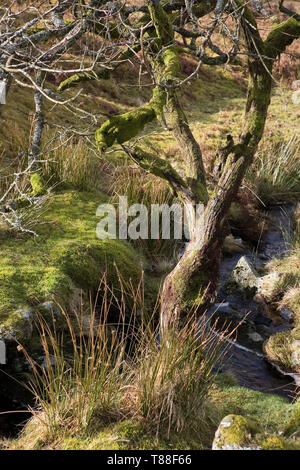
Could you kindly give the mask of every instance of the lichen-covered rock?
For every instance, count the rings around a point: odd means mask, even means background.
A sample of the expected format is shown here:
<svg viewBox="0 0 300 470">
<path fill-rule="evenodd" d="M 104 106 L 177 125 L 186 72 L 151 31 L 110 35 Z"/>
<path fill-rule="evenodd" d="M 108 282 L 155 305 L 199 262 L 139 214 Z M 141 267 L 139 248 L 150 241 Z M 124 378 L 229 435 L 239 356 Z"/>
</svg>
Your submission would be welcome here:
<svg viewBox="0 0 300 470">
<path fill-rule="evenodd" d="M 6 343 L 10 342 L 14 342 L 16 339 L 20 341 L 25 341 L 30 339 L 32 335 L 33 331 L 33 321 L 34 323 L 33 310 L 30 308 L 24 308 L 11 312 L 11 316 L 6 324 L 0 323 L 0 329 L 1 335 L 3 339 Z"/>
<path fill-rule="evenodd" d="M 254 437 L 257 431 L 256 425 L 251 421 L 240 415 L 231 414 L 224 417 L 221 422 L 216 432 L 212 447 L 212 450 L 258 450 L 261 448 L 255 443 Z"/>
<path fill-rule="evenodd" d="M 300 88 L 300 80 L 296 80 L 292 82 L 291 87 L 292 90 L 296 90 Z"/>
<path fill-rule="evenodd" d="M 258 333 L 254 331 L 249 333 L 249 337 L 252 341 L 260 343 L 261 342 L 262 344 L 263 340 L 262 336 Z"/>
<path fill-rule="evenodd" d="M 283 274 L 279 272 L 272 272 L 272 273 L 261 277 L 258 279 L 257 284 L 258 291 L 267 299 L 271 297 L 274 291 L 274 288 L 276 285 L 280 280 Z"/>
<path fill-rule="evenodd" d="M 291 341 L 291 360 L 297 369 L 298 370 L 300 370 L 300 340 L 296 339 Z"/>
<path fill-rule="evenodd" d="M 246 256 L 242 256 L 239 260 L 232 272 L 229 278 L 225 284 L 224 289 L 229 292 L 242 291 L 252 296 L 256 293 L 259 277 L 252 263 L 248 260 Z"/>
<path fill-rule="evenodd" d="M 33 332 L 33 314 L 32 309 L 27 308 L 27 309 L 20 310 L 16 313 L 21 317 L 19 322 L 17 323 L 17 327 L 20 333 L 22 338 L 30 339 L 31 336 Z"/>
<path fill-rule="evenodd" d="M 46 310 L 49 314 L 56 316 L 54 317 L 58 317 L 62 314 L 61 309 L 55 302 L 51 301 L 47 301 L 42 303 L 39 305 L 39 308 Z"/>
</svg>

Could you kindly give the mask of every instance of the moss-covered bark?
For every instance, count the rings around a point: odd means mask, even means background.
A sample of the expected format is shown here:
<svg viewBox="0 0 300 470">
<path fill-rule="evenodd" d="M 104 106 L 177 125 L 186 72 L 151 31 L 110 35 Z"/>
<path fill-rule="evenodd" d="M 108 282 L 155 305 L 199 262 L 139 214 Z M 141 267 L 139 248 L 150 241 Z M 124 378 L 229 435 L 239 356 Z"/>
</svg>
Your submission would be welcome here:
<svg viewBox="0 0 300 470">
<path fill-rule="evenodd" d="M 248 67 L 249 73 L 249 78 L 247 98 L 243 128 L 240 139 L 237 143 L 231 142 L 225 157 L 223 169 L 215 189 L 206 206 L 203 224 L 195 240 L 191 241 L 188 248 L 178 264 L 165 280 L 161 302 L 161 323 L 163 330 L 174 324 L 187 315 L 194 307 L 200 315 L 207 309 L 213 300 L 218 284 L 221 249 L 226 233 L 226 226 L 225 219 L 231 203 L 237 192 L 247 169 L 251 164 L 264 130 L 271 93 L 272 79 L 272 68 L 275 59 L 293 39 L 300 36 L 300 25 L 296 24 L 293 18 L 275 28 L 263 43 L 259 34 L 255 20 L 252 14 L 242 2 L 236 2 L 239 6 L 243 6 L 244 10 L 242 24 L 249 53 Z"/>
<path fill-rule="evenodd" d="M 162 52 L 154 50 L 155 55 L 154 66 L 158 82 L 169 84 L 167 95 L 166 105 L 164 109 L 167 123 L 180 147 L 182 154 L 186 160 L 186 164 L 181 174 L 182 177 L 193 194 L 193 203 L 206 203 L 208 199 L 208 195 L 206 186 L 205 175 L 202 158 L 201 150 L 191 131 L 186 117 L 178 99 L 177 93 L 172 85 L 176 79 L 180 69 L 179 56 L 179 49 L 174 44 L 174 35 L 171 22 L 159 2 L 150 0 L 149 3 L 149 9 L 156 33 L 156 47 L 160 47 Z"/>
<path fill-rule="evenodd" d="M 156 118 L 161 118 L 166 97 L 165 92 L 158 87 L 156 87 L 153 92 L 153 96 L 147 105 L 142 106 L 133 111 L 128 112 L 121 115 L 115 116 L 112 117 L 108 120 L 96 131 L 95 136 L 96 142 L 99 150 L 103 152 L 109 147 L 110 147 L 116 142 L 121 144 L 136 136 L 142 131 L 146 124 L 152 121 Z"/>
<path fill-rule="evenodd" d="M 141 147 L 135 146 L 134 150 L 126 149 L 127 153 L 132 159 L 137 164 L 146 171 L 167 181 L 174 192 L 184 204 L 194 204 L 194 195 L 189 186 L 168 161 L 150 153 L 145 151 Z"/>
<path fill-rule="evenodd" d="M 180 69 L 179 56 L 179 50 L 174 42 L 174 35 L 172 25 L 169 17 L 159 2 L 151 0 L 148 3 L 149 14 L 153 22 L 153 39 L 149 56 L 158 86 L 154 89 L 153 97 L 147 106 L 142 106 L 136 110 L 109 119 L 96 132 L 96 139 L 99 150 L 104 151 L 116 142 L 122 144 L 139 134 L 146 124 L 156 118 L 161 119 L 167 118 L 170 127 L 180 147 L 182 154 L 186 160 L 186 164 L 180 176 L 183 181 L 184 192 L 179 191 L 183 195 L 183 199 L 187 200 L 186 188 L 189 188 L 188 200 L 193 204 L 206 203 L 208 199 L 202 156 L 200 148 L 191 131 L 186 117 L 182 109 L 175 90 L 170 88 L 176 79 Z M 153 173 L 166 179 L 166 173 L 162 174 L 159 168 L 152 162 Z M 174 183 L 172 176 L 176 170 L 168 171 L 170 184 Z M 143 159 L 137 162 L 143 167 Z M 178 186 L 176 183 L 176 190 L 178 193 Z M 165 89 L 164 85 L 168 85 Z M 147 162 L 148 171 L 149 166 Z"/>
<path fill-rule="evenodd" d="M 194 203 L 202 203 L 206 204 L 208 200 L 208 195 L 205 174 L 200 146 L 194 137 L 189 126 L 187 119 L 181 107 L 176 94 L 174 91 L 170 91 L 168 97 L 165 114 L 168 124 L 171 129 L 184 157 L 186 163 L 182 172 L 182 176 L 190 188 L 194 195 Z"/>
</svg>

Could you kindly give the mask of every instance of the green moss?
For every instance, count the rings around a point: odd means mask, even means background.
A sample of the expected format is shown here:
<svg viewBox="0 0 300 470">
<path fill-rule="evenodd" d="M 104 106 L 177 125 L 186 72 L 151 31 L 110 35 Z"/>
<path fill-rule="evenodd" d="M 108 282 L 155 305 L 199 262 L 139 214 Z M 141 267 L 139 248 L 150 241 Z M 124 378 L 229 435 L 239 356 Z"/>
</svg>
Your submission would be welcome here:
<svg viewBox="0 0 300 470">
<path fill-rule="evenodd" d="M 161 4 L 152 2 L 148 4 L 149 13 L 154 25 L 157 37 L 160 41 L 162 45 L 169 44 L 173 39 L 173 31 L 171 23 L 168 14 L 164 10 Z"/>
<path fill-rule="evenodd" d="M 298 400 L 293 406 L 293 410 L 292 415 L 290 419 L 286 425 L 284 429 L 284 435 L 288 437 L 292 436 L 295 437 L 300 437 L 300 401 Z"/>
<path fill-rule="evenodd" d="M 11 441 L 8 445 L 8 449 L 36 449 L 47 449 L 53 447 L 62 450 L 153 450 L 161 449 L 162 450 L 175 449 L 182 450 L 199 449 L 203 448 L 200 440 L 191 435 L 181 436 L 174 433 L 169 438 L 156 435 L 146 430 L 144 423 L 137 419 L 133 418 L 118 422 L 110 425 L 102 425 L 98 421 L 98 426 L 93 431 L 84 435 L 66 436 L 58 436 L 54 444 L 48 439 L 42 424 L 38 421 L 30 420 L 21 434 L 18 439 Z"/>
<path fill-rule="evenodd" d="M 216 387 L 212 392 L 212 398 L 214 403 L 220 408 L 220 412 L 222 416 L 229 414 L 238 414 L 257 422 L 260 428 L 268 433 L 280 431 L 287 425 L 294 411 L 294 405 L 284 398 L 273 394 L 264 393 L 235 385 L 226 375 L 222 374 L 216 376 Z"/>
<path fill-rule="evenodd" d="M 52 262 L 79 287 L 85 290 L 96 291 L 99 285 L 103 272 L 107 273 L 109 284 L 116 287 L 119 283 L 118 278 L 118 269 L 121 276 L 127 281 L 132 280 L 135 285 L 138 283 L 141 277 L 141 267 L 139 266 L 137 258 L 130 246 L 117 240 L 106 239 L 91 243 L 83 243 L 79 241 L 64 241 L 57 245 L 56 249 L 51 255 Z"/>
<path fill-rule="evenodd" d="M 104 68 L 99 68 L 94 71 L 90 72 L 80 72 L 73 75 L 69 77 L 60 83 L 58 87 L 58 91 L 61 92 L 67 89 L 77 86 L 79 83 L 92 80 L 99 79 L 108 79 L 109 77 L 109 70 L 108 70 Z"/>
<path fill-rule="evenodd" d="M 59 85 L 57 89 L 60 92 L 73 87 L 77 86 L 79 83 L 92 80 L 97 80 L 101 79 L 108 80 L 111 74 L 111 70 L 103 67 L 100 67 L 90 72 L 80 72 L 73 75 L 62 81 Z M 140 44 L 128 48 L 119 55 L 118 59 L 120 63 L 126 60 L 131 57 L 140 50 Z"/>
<path fill-rule="evenodd" d="M 153 90 L 153 96 L 149 103 L 134 110 L 118 116 L 113 116 L 98 129 L 95 134 L 97 145 L 100 151 L 104 151 L 116 142 L 121 144 L 136 136 L 142 131 L 146 124 L 154 120 L 155 118 L 162 119 L 163 112 L 163 108 L 166 102 L 166 92 L 158 86 Z M 169 45 L 173 40 L 173 30 L 168 16 L 161 6 L 149 4 L 148 7 L 156 32 L 156 39 L 153 43 L 154 49 L 160 50 L 161 46 Z M 155 59 L 155 68 L 158 75 L 164 80 L 169 80 L 174 78 L 180 69 L 178 49 L 172 45 L 164 50 L 160 57 Z M 161 59 L 164 66 L 159 66 Z"/>
<path fill-rule="evenodd" d="M 162 78 L 167 81 L 172 80 L 174 79 L 180 70 L 179 53 L 178 49 L 176 47 L 172 46 L 170 47 L 164 51 L 163 56 L 164 68 L 162 74 Z"/>
<path fill-rule="evenodd" d="M 272 30 L 269 34 L 265 42 L 265 50 L 268 57 L 272 57 L 276 58 L 280 53 L 284 51 L 287 46 L 291 44 L 294 40 L 300 36 L 300 22 L 292 17 L 287 20 L 274 26 Z"/>
<path fill-rule="evenodd" d="M 299 444 L 299 442 L 288 440 L 283 437 L 273 436 L 271 436 L 262 441 L 261 445 L 261 449 L 264 450 L 298 450 L 300 449 Z"/>
<path fill-rule="evenodd" d="M 68 191 L 51 196 L 47 209 L 41 217 L 37 230 L 40 236 L 36 239 L 24 236 L 5 240 L 1 245 L 0 276 L 0 302 L 1 328 L 12 328 L 20 319 L 14 314 L 18 310 L 35 306 L 39 303 L 54 298 L 68 306 L 68 302 L 78 289 L 82 289 L 85 294 L 96 291 L 104 271 L 107 271 L 107 281 L 117 296 L 120 292 L 119 273 L 124 282 L 126 290 L 130 281 L 134 289 L 140 281 L 142 260 L 128 243 L 117 240 L 99 240 L 96 236 L 96 227 L 99 219 L 96 215 L 96 209 L 106 198 L 100 193 Z"/>
<path fill-rule="evenodd" d="M 255 445 L 254 441 L 254 437 L 258 430 L 257 425 L 252 421 L 240 415 L 231 414 L 225 417 L 221 422 L 215 437 L 214 443 L 214 447 L 221 450 L 227 446 L 232 446 L 247 447 Z"/>
<path fill-rule="evenodd" d="M 96 142 L 100 151 L 104 151 L 109 147 L 110 147 L 116 142 L 121 144 L 129 140 L 137 135 L 142 131 L 146 124 L 150 122 L 156 118 L 161 116 L 166 97 L 164 91 L 157 87 L 153 90 L 153 96 L 149 103 L 134 110 L 117 116 L 113 116 L 108 120 L 96 131 L 95 136 Z"/>
<path fill-rule="evenodd" d="M 45 182 L 43 180 L 40 174 L 41 173 L 35 173 L 30 176 L 30 181 L 32 188 L 32 195 L 35 196 L 40 196 L 44 194 L 45 194 L 46 190 Z"/>
<path fill-rule="evenodd" d="M 41 294 L 42 298 L 46 299 L 54 297 L 61 302 L 66 304 L 71 295 L 74 290 L 74 286 L 69 276 L 65 275 L 59 268 L 53 266 L 46 269 L 45 270 L 42 278 L 38 285 L 38 288 Z"/>
</svg>

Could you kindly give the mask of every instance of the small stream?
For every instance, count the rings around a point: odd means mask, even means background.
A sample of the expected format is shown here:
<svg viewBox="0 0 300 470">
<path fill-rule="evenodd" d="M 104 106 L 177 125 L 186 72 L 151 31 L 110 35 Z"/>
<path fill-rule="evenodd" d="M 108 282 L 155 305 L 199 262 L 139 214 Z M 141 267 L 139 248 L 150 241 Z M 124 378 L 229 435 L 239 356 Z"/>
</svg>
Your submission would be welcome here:
<svg viewBox="0 0 300 470">
<path fill-rule="evenodd" d="M 240 385 L 252 389 L 270 393 L 274 393 L 292 400 L 295 395 L 296 387 L 295 380 L 300 378 L 286 375 L 276 366 L 271 364 L 262 352 L 262 341 L 252 341 L 249 337 L 249 332 L 255 340 L 259 336 L 265 340 L 273 334 L 290 328 L 290 312 L 285 309 L 281 310 L 282 324 L 274 325 L 271 319 L 262 314 L 260 306 L 256 303 L 239 295 L 228 294 L 224 291 L 223 286 L 237 263 L 242 256 L 246 256 L 257 269 L 275 257 L 281 257 L 289 252 L 293 239 L 292 214 L 295 207 L 291 205 L 283 205 L 270 208 L 267 212 L 273 219 L 271 228 L 261 242 L 256 252 L 246 249 L 245 253 L 224 257 L 221 266 L 218 302 L 209 312 L 209 316 L 222 318 L 222 325 L 227 319 L 227 324 L 232 322 L 235 327 L 239 322 L 242 322 L 237 331 L 236 341 L 225 355 L 221 371 L 231 373 L 237 380 Z"/>
</svg>

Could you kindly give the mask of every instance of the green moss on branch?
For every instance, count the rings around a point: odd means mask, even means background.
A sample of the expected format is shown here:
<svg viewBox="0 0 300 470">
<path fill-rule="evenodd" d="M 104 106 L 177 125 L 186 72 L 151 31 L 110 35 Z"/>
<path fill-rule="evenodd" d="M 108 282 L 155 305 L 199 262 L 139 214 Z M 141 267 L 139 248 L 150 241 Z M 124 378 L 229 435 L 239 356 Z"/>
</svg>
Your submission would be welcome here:
<svg viewBox="0 0 300 470">
<path fill-rule="evenodd" d="M 105 79 L 105 80 L 109 79 L 112 70 L 104 67 L 99 67 L 94 70 L 87 72 L 80 72 L 73 75 L 69 77 L 60 83 L 58 87 L 58 91 L 61 92 L 72 87 L 76 86 L 80 83 L 86 81 L 101 79 Z M 115 67 L 115 70 L 121 62 L 128 59 L 140 50 L 140 44 L 136 44 L 129 48 L 129 47 L 120 54 L 118 58 L 118 63 Z"/>
<path fill-rule="evenodd" d="M 42 176 L 38 173 L 33 173 L 30 178 L 30 182 L 32 187 L 32 195 L 35 196 L 40 196 L 44 194 L 45 194 L 46 190 L 45 182 L 43 180 Z"/>
<path fill-rule="evenodd" d="M 163 78 L 168 81 L 174 79 L 180 70 L 179 53 L 179 49 L 173 46 L 165 50 L 163 54 L 164 69 L 163 74 Z"/>
<path fill-rule="evenodd" d="M 60 83 L 58 87 L 58 91 L 61 92 L 65 90 L 76 86 L 80 83 L 86 81 L 94 80 L 99 79 L 108 79 L 110 74 L 110 70 L 105 68 L 99 68 L 94 71 L 86 72 L 80 72 L 73 75 L 69 77 Z"/>
<path fill-rule="evenodd" d="M 267 37 L 265 41 L 265 50 L 266 56 L 275 59 L 283 52 L 285 51 L 286 47 L 290 45 L 296 39 L 300 37 L 300 21 L 298 21 L 292 17 L 286 21 L 279 24 L 274 27 Z"/>
<path fill-rule="evenodd" d="M 110 147 L 116 142 L 121 144 L 138 135 L 142 131 L 146 124 L 157 118 L 161 118 L 166 100 L 166 94 L 161 88 L 156 87 L 153 92 L 153 96 L 149 103 L 134 110 L 117 116 L 113 116 L 106 121 L 95 133 L 95 137 L 97 145 L 100 151 L 104 151 L 109 147 Z"/>
<path fill-rule="evenodd" d="M 148 7 L 151 19 L 152 19 L 156 34 L 161 43 L 165 45 L 173 41 L 173 31 L 172 26 L 167 13 L 165 12 L 160 3 L 156 3 L 152 0 L 149 1 Z"/>
</svg>

